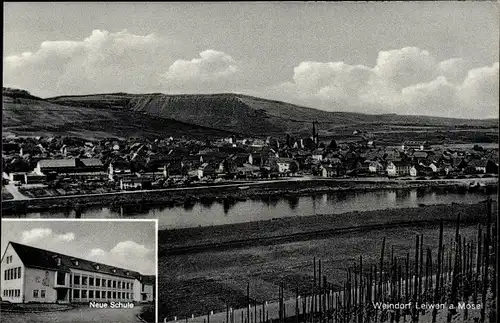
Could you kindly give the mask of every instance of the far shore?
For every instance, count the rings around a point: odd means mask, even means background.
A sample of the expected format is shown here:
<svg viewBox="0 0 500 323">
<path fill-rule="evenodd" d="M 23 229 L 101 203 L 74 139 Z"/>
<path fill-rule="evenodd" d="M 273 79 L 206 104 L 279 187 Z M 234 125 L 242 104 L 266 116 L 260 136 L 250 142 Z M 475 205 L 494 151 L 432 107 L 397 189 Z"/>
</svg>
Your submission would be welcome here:
<svg viewBox="0 0 500 323">
<path fill-rule="evenodd" d="M 195 203 L 201 199 L 228 200 L 242 200 L 250 198 L 289 196 L 300 196 L 318 193 L 326 193 L 342 191 L 365 191 L 387 189 L 393 189 L 436 188 L 460 191 L 468 191 L 472 183 L 482 182 L 482 187 L 472 187 L 476 189 L 496 190 L 498 185 L 498 177 L 485 178 L 418 180 L 389 179 L 385 178 L 328 179 L 324 178 L 310 178 L 304 179 L 299 177 L 280 180 L 271 180 L 243 183 L 219 184 L 203 186 L 159 189 L 155 190 L 127 191 L 111 193 L 19 199 L 2 201 L 2 210 L 4 215 L 15 214 L 21 215 L 31 212 L 41 212 L 52 209 L 65 209 L 69 210 L 106 205 L 114 206 L 141 205 L 145 206 L 162 205 L 182 205 L 186 203 Z"/>
</svg>

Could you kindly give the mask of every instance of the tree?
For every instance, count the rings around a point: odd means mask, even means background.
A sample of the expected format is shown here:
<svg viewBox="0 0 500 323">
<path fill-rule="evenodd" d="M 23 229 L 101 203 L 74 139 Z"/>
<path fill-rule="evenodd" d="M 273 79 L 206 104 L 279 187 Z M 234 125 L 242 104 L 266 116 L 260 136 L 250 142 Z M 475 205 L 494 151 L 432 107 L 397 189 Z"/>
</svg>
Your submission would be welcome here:
<svg viewBox="0 0 500 323">
<path fill-rule="evenodd" d="M 335 140 L 333 138 L 328 146 L 329 149 L 336 150 L 337 148 L 337 144 Z"/>
</svg>

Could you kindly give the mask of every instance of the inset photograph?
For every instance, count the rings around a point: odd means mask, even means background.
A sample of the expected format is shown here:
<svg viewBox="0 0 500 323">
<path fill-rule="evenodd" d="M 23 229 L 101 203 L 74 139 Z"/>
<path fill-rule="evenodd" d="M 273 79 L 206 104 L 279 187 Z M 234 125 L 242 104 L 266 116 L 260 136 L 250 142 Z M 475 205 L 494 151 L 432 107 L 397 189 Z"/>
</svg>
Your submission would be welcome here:
<svg viewBox="0 0 500 323">
<path fill-rule="evenodd" d="M 1 316 L 7 322 L 82 322 L 122 322 L 126 323 L 141 322 L 156 322 L 157 254 L 157 220 L 2 220 L 1 247 L 2 251 L 1 268 Z"/>
</svg>

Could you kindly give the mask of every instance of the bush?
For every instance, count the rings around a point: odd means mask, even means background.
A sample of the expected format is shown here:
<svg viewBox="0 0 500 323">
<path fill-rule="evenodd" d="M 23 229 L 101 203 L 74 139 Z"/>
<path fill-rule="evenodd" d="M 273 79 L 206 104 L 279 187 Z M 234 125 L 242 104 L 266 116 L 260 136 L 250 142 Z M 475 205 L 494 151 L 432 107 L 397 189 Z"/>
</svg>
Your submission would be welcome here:
<svg viewBox="0 0 500 323">
<path fill-rule="evenodd" d="M 147 304 L 149 305 L 145 305 L 141 310 L 140 317 L 147 322 L 151 322 L 154 323 L 155 321 L 155 306 L 152 304 Z"/>
</svg>

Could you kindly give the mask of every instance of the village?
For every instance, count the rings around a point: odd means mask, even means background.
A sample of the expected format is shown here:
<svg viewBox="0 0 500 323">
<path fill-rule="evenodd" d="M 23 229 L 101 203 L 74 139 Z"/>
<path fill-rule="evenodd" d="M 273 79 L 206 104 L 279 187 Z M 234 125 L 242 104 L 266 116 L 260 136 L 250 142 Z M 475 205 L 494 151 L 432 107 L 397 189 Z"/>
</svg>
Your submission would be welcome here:
<svg viewBox="0 0 500 323">
<path fill-rule="evenodd" d="M 314 127 L 312 136 L 299 139 L 287 134 L 285 138 L 238 138 L 234 136 L 212 140 L 201 140 L 171 137 L 151 139 L 137 138 L 91 141 L 74 137 L 4 137 L 2 148 L 3 185 L 9 185 L 27 198 L 103 193 L 136 190 L 145 190 L 242 181 L 299 177 L 338 178 L 377 177 L 405 179 L 451 179 L 477 177 L 494 177 L 498 172 L 498 148 L 484 148 L 478 144 L 469 149 L 457 148 L 446 148 L 426 142 L 407 141 L 398 146 L 379 146 L 375 140 L 363 140 L 364 136 L 359 136 L 360 140 L 338 142 L 334 140 L 321 141 Z M 4 200 L 12 199 L 11 190 L 3 190 L 2 196 Z"/>
</svg>

